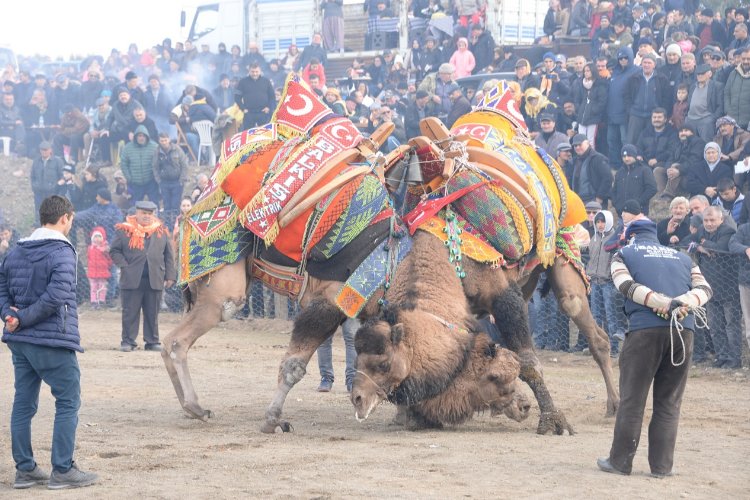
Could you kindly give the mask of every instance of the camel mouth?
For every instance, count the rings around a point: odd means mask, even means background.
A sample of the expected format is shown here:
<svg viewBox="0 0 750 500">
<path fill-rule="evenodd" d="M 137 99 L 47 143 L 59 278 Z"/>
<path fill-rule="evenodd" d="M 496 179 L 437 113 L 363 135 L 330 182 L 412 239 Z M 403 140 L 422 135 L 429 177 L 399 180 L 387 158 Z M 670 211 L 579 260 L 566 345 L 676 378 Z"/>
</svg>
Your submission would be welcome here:
<svg viewBox="0 0 750 500">
<path fill-rule="evenodd" d="M 369 398 L 358 395 L 352 398 L 355 409 L 355 419 L 360 423 L 365 421 L 372 413 L 382 400 L 376 397 L 374 398 Z"/>
</svg>

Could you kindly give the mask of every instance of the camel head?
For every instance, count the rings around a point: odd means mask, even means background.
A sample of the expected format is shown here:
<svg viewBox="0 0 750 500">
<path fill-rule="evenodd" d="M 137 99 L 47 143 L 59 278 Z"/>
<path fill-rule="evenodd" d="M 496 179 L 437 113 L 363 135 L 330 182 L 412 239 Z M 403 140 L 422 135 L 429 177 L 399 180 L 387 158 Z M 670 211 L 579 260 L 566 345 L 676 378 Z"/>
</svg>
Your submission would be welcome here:
<svg viewBox="0 0 750 500">
<path fill-rule="evenodd" d="M 488 368 L 477 380 L 477 394 L 484 408 L 490 410 L 492 417 L 503 414 L 510 418 L 517 421 L 523 421 L 528 415 L 530 408 L 530 404 L 524 394 L 517 391 L 520 387 L 518 376 L 520 372 L 520 363 L 515 353 L 505 349 L 490 345 L 485 351 L 485 355 L 490 356 L 492 360 Z"/>
<path fill-rule="evenodd" d="M 354 380 L 351 395 L 351 400 L 355 408 L 355 417 L 360 421 L 366 419 L 378 404 L 388 397 L 410 373 L 411 365 L 411 349 L 402 341 L 404 332 L 403 323 L 398 323 L 393 325 L 383 320 L 376 320 L 365 324 L 358 330 L 355 340 L 355 346 L 357 354 L 357 373 Z"/>
</svg>

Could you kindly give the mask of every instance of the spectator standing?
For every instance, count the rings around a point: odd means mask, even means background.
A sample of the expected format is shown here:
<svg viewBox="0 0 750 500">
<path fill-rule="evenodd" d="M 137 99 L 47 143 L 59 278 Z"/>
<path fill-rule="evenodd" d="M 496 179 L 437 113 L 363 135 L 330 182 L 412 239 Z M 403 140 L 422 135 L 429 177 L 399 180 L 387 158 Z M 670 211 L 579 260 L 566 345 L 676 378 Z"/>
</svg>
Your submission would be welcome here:
<svg viewBox="0 0 750 500">
<path fill-rule="evenodd" d="M 484 24 L 480 22 L 472 25 L 470 33 L 470 48 L 475 60 L 475 66 L 471 73 L 477 74 L 481 72 L 492 63 L 494 54 L 495 42 L 491 34 L 484 29 Z"/>
<path fill-rule="evenodd" d="M 37 216 L 43 200 L 56 193 L 58 182 L 63 176 L 63 169 L 64 163 L 62 159 L 52 154 L 52 146 L 49 142 L 43 141 L 39 146 L 40 156 L 35 159 L 32 164 L 30 178 L 32 191 L 34 195 L 35 211 Z"/>
<path fill-rule="evenodd" d="M 724 90 L 724 103 L 723 110 L 725 114 L 730 116 L 741 126 L 746 126 L 750 121 L 750 46 L 741 50 L 741 63 L 729 73 Z"/>
<path fill-rule="evenodd" d="M 623 144 L 627 143 L 629 116 L 625 103 L 625 96 L 630 78 L 640 70 L 633 65 L 633 50 L 629 47 L 624 47 L 617 52 L 617 64 L 612 72 L 609 84 L 609 91 L 607 105 L 607 140 L 610 163 L 617 169 L 621 164 L 620 152 Z"/>
<path fill-rule="evenodd" d="M 150 201 L 138 201 L 136 205 L 136 214 L 128 217 L 125 222 L 116 226 L 117 232 L 110 250 L 110 254 L 114 262 L 120 269 L 120 291 L 122 303 L 122 336 L 120 351 L 131 352 L 137 348 L 137 339 L 141 313 L 143 311 L 143 336 L 145 344 L 144 349 L 151 351 L 161 351 L 158 327 L 158 314 L 163 289 L 172 287 L 176 278 L 175 262 L 169 231 L 153 213 L 157 208 L 156 204 Z"/>
<path fill-rule="evenodd" d="M 451 108 L 445 120 L 446 127 L 450 129 L 457 119 L 471 111 L 471 105 L 468 100 L 463 94 L 461 87 L 456 83 L 452 83 L 450 87 L 447 90 L 448 96 L 451 102 Z"/>
<path fill-rule="evenodd" d="M 159 198 L 158 186 L 153 175 L 153 159 L 157 147 L 155 142 L 151 141 L 146 127 L 140 125 L 135 132 L 135 140 L 124 147 L 121 157 L 121 169 L 133 194 L 133 200 L 137 202 L 148 196 L 149 201 L 158 202 Z"/>
<path fill-rule="evenodd" d="M 168 89 L 162 83 L 158 75 L 153 74 L 149 76 L 148 87 L 144 93 L 143 98 L 143 107 L 154 122 L 157 130 L 168 130 L 169 115 L 172 108 L 173 98 Z"/>
<path fill-rule="evenodd" d="M 219 85 L 213 89 L 212 93 L 217 102 L 219 113 L 224 112 L 233 105 L 235 104 L 235 90 L 231 85 L 231 81 L 228 75 L 224 73 L 219 76 Z"/>
<path fill-rule="evenodd" d="M 19 238 L 16 230 L 6 223 L 2 223 L 0 226 L 0 267 L 2 264 L 9 252 L 18 242 Z"/>
<path fill-rule="evenodd" d="M 610 343 L 610 355 L 614 357 L 619 353 L 619 339 L 624 338 L 625 326 L 619 323 L 616 308 L 616 291 L 611 277 L 610 268 L 612 254 L 604 249 L 604 244 L 614 233 L 614 221 L 612 213 L 607 210 L 601 210 L 594 215 L 593 222 L 594 233 L 590 240 L 588 247 L 589 259 L 586 265 L 586 273 L 590 278 L 591 289 L 589 299 L 593 316 L 597 324 L 606 329 Z M 583 349 L 584 343 L 579 341 L 576 346 L 580 345 Z"/>
<path fill-rule="evenodd" d="M 128 132 L 129 133 L 134 110 L 138 107 L 138 103 L 134 100 L 126 87 L 121 87 L 117 92 L 117 100 L 112 107 L 112 112 L 108 128 L 111 146 L 117 148 L 119 141 L 129 142 Z"/>
<path fill-rule="evenodd" d="M 96 100 L 96 109 L 91 116 L 90 125 L 88 133 L 84 135 L 84 147 L 87 152 L 91 147 L 91 141 L 94 141 L 94 145 L 98 151 L 98 156 L 101 166 L 111 166 L 111 161 L 110 138 L 108 128 L 111 122 L 111 118 L 112 109 L 106 99 L 101 97 Z M 93 158 L 87 158 L 87 161 L 91 162 Z"/>
<path fill-rule="evenodd" d="M 623 165 L 615 174 L 612 196 L 612 202 L 619 215 L 627 200 L 634 199 L 638 201 L 644 215 L 648 215 L 649 203 L 652 197 L 656 194 L 657 190 L 652 170 L 642 161 L 638 159 L 639 153 L 636 147 L 631 144 L 626 144 L 622 149 Z"/>
<path fill-rule="evenodd" d="M 321 4 L 321 9 L 323 12 L 323 18 L 322 35 L 325 48 L 330 52 L 344 52 L 344 25 L 343 0 L 324 0 Z"/>
<path fill-rule="evenodd" d="M 48 489 L 74 488 L 91 485 L 99 479 L 96 474 L 81 471 L 73 460 L 76 430 L 80 405 L 80 371 L 75 352 L 83 352 L 80 342 L 76 297 L 76 252 L 67 238 L 72 226 L 74 208 L 68 200 L 59 196 L 50 196 L 42 201 L 39 208 L 39 218 L 42 226 L 17 245 L 8 255 L 0 268 L 0 313 L 5 322 L 2 341 L 7 343 L 12 353 L 15 381 L 15 392 L 11 421 L 11 440 L 13 457 L 16 465 L 15 489 L 23 489 L 49 481 Z M 51 476 L 37 465 L 32 450 L 31 423 L 39 402 L 39 392 L 42 380 L 50 386 L 56 408 L 51 452 L 52 472 Z"/>
<path fill-rule="evenodd" d="M 101 75 L 98 70 L 89 70 L 87 74 L 88 78 L 81 86 L 81 90 L 82 110 L 86 113 L 96 108 L 96 101 L 101 95 L 101 93 L 104 89 L 104 84 L 101 79 Z"/>
<path fill-rule="evenodd" d="M 74 207 L 80 204 L 80 200 L 81 192 L 80 187 L 76 182 L 74 172 L 74 167 L 71 165 L 63 165 L 63 177 L 58 182 L 56 193 L 57 194 L 66 198 L 73 203 Z"/>
<path fill-rule="evenodd" d="M 456 78 L 460 78 L 470 76 L 476 65 L 476 62 L 473 54 L 468 48 L 468 40 L 464 37 L 460 37 L 457 42 L 457 49 L 451 57 L 449 62 L 454 66 L 455 70 L 454 74 Z"/>
<path fill-rule="evenodd" d="M 405 131 L 407 139 L 421 135 L 419 123 L 422 119 L 433 115 L 428 105 L 431 96 L 424 90 L 417 90 L 414 99 L 409 102 L 404 118 Z"/>
<path fill-rule="evenodd" d="M 97 309 L 106 304 L 106 300 L 108 287 L 108 281 L 111 277 L 111 272 L 112 260 L 109 254 L 109 246 L 107 242 L 106 232 L 102 226 L 96 226 L 91 233 L 91 242 L 87 250 L 87 277 L 89 281 L 90 295 L 90 302 L 93 308 Z"/>
<path fill-rule="evenodd" d="M 115 205 L 124 212 L 126 212 L 132 207 L 134 202 L 132 190 L 128 187 L 127 180 L 121 170 L 118 170 L 112 175 L 115 182 L 115 190 L 114 195 Z"/>
<path fill-rule="evenodd" d="M 123 212 L 116 206 L 112 202 L 112 196 L 110 192 L 106 187 L 102 187 L 97 191 L 94 204 L 88 208 L 77 212 L 74 224 L 75 229 L 81 228 L 88 234 L 93 227 L 100 226 L 104 229 L 104 235 L 106 239 L 114 236 L 115 232 L 115 225 L 123 221 Z"/>
<path fill-rule="evenodd" d="M 739 255 L 740 263 L 738 277 L 738 286 L 742 316 L 744 318 L 750 318 L 750 223 L 744 223 L 739 226 L 736 233 L 730 239 L 729 248 L 732 253 Z M 750 345 L 750 322 L 746 319 L 743 321 L 746 342 Z"/>
<path fill-rule="evenodd" d="M 657 107 L 666 108 L 670 106 L 671 100 L 669 83 L 663 75 L 655 72 L 656 64 L 656 58 L 650 53 L 643 56 L 641 63 L 642 68 L 640 72 L 636 71 L 630 78 L 626 85 L 624 93 L 624 103 L 625 109 L 629 110 L 628 131 L 628 143 L 635 144 L 638 140 L 643 130 L 645 130 L 650 122 L 651 114 Z"/>
<path fill-rule="evenodd" d="M 672 95 L 675 95 L 679 76 L 681 72 L 681 68 L 680 59 L 682 55 L 682 51 L 679 45 L 673 43 L 668 45 L 665 54 L 665 63 L 657 68 L 657 72 L 663 75 L 667 78 L 671 89 Z"/>
<path fill-rule="evenodd" d="M 182 196 L 187 175 L 187 158 L 182 149 L 171 143 L 169 136 L 165 132 L 158 135 L 159 146 L 153 158 L 153 175 L 156 182 L 159 186 L 163 202 L 163 210 L 171 217 L 176 217 Z"/>
<path fill-rule="evenodd" d="M 670 210 L 671 216 L 660 221 L 657 225 L 657 236 L 661 244 L 667 246 L 669 245 L 674 246 L 690 235 L 690 212 L 688 199 L 684 197 L 679 196 L 672 199 L 670 203 Z"/>
<path fill-rule="evenodd" d="M 577 112 L 579 125 L 577 132 L 586 135 L 591 145 L 595 144 L 599 128 L 605 121 L 608 93 L 608 81 L 599 76 L 594 64 L 587 64 L 583 70 L 582 78 L 576 80 L 573 86 L 573 97 Z"/>
<path fill-rule="evenodd" d="M 715 123 L 723 114 L 723 85 L 718 82 L 711 80 L 712 73 L 709 65 L 703 64 L 696 69 L 696 81 L 690 88 L 687 118 L 686 122 L 692 124 L 701 138 L 706 141 L 712 140 L 715 134 Z"/>
<path fill-rule="evenodd" d="M 147 114 L 146 110 L 142 107 L 139 106 L 134 109 L 129 128 L 128 135 L 129 141 L 132 141 L 134 137 L 135 131 L 141 125 L 145 127 L 149 133 L 150 137 L 158 137 L 158 132 L 157 127 L 154 121 Z"/>
<path fill-rule="evenodd" d="M 351 392 L 354 378 L 356 374 L 356 351 L 354 345 L 354 339 L 356 331 L 360 328 L 360 322 L 355 318 L 348 318 L 342 325 L 342 333 L 345 344 L 346 361 L 345 380 L 345 385 L 347 392 Z M 317 349 L 318 363 L 321 379 L 317 392 L 330 392 L 332 388 L 334 380 L 334 372 L 332 358 L 332 344 L 334 335 L 330 335 Z"/>
<path fill-rule="evenodd" d="M 314 33 L 312 39 L 311 44 L 306 47 L 305 48 L 297 61 L 294 67 L 295 72 L 300 70 L 307 66 L 310 63 L 312 59 L 316 59 L 325 67 L 327 64 L 327 56 L 326 51 L 322 46 L 322 35 L 319 33 Z"/>
<path fill-rule="evenodd" d="M 698 24 L 695 31 L 696 36 L 698 36 L 700 43 L 698 47 L 700 49 L 712 44 L 716 44 L 723 49 L 728 43 L 728 35 L 726 29 L 721 22 L 715 19 L 713 10 L 709 8 L 703 8 L 696 17 Z"/>
<path fill-rule="evenodd" d="M 289 73 L 283 68 L 282 68 L 278 59 L 271 59 L 269 62 L 269 69 L 265 75 L 271 82 L 274 89 L 283 89 L 288 75 Z M 321 72 L 324 76 L 325 74 L 321 68 Z M 220 87 L 224 85 L 221 83 Z M 229 90 L 234 90 L 230 88 Z"/>
<path fill-rule="evenodd" d="M 16 106 L 14 93 L 4 93 L 2 96 L 2 103 L 0 106 L 0 137 L 9 137 L 12 139 L 11 146 L 11 150 L 21 153 L 25 152 L 25 140 L 26 134 L 20 109 Z"/>
<path fill-rule="evenodd" d="M 451 108 L 451 103 L 448 92 L 448 88 L 454 84 L 453 76 L 455 69 L 451 63 L 444 63 L 439 66 L 437 73 L 432 73 L 427 75 L 419 86 L 419 90 L 423 90 L 429 93 L 437 116 L 442 120 L 445 120 Z"/>
<path fill-rule="evenodd" d="M 97 167 L 91 165 L 83 171 L 83 181 L 81 184 L 81 190 L 78 207 L 76 205 L 77 210 L 81 211 L 91 207 L 96 203 L 96 197 L 100 189 L 107 189 L 108 185 L 106 179 Z"/>
<path fill-rule="evenodd" d="M 261 68 L 256 64 L 251 67 L 248 76 L 239 81 L 237 88 L 236 101 L 240 108 L 244 112 L 243 129 L 247 129 L 267 123 L 270 117 L 270 113 L 275 104 L 275 93 L 272 85 L 268 78 L 261 76 Z"/>
<path fill-rule="evenodd" d="M 734 37 L 730 42 L 726 50 L 743 50 L 747 48 L 750 44 L 750 37 L 748 37 L 748 30 L 747 25 L 743 23 L 744 24 L 736 24 L 732 32 Z"/>
<path fill-rule="evenodd" d="M 570 140 L 576 154 L 575 159 L 572 180 L 572 188 L 581 198 L 583 202 L 596 201 L 606 207 L 612 187 L 612 174 L 606 157 L 593 149 L 585 135 L 577 134 Z"/>
<path fill-rule="evenodd" d="M 687 361 L 692 352 L 694 323 L 693 313 L 685 306 L 700 307 L 711 298 L 711 288 L 703 277 L 700 268 L 691 262 L 690 258 L 676 250 L 658 245 L 655 224 L 647 219 L 632 222 L 626 233 L 626 238 L 634 237 L 634 241 L 616 253 L 611 266 L 612 276 L 615 286 L 626 297 L 625 310 L 629 320 L 629 330 L 619 358 L 621 403 L 617 413 L 611 450 L 608 457 L 597 459 L 598 468 L 606 472 L 627 475 L 631 473 L 633 460 L 640 440 L 642 422 L 647 396 L 652 383 L 654 387 L 654 408 L 648 435 L 649 442 L 648 451 L 651 476 L 664 477 L 673 474 L 673 460 L 681 402 L 688 376 L 690 365 Z M 670 328 L 670 322 L 664 316 L 674 311 L 682 326 L 681 342 L 675 342 Z"/>
<path fill-rule="evenodd" d="M 737 231 L 724 221 L 724 214 L 720 207 L 712 206 L 703 211 L 703 227 L 691 238 L 696 244 L 697 261 L 707 280 L 714 291 L 713 299 L 707 308 L 708 324 L 716 355 L 716 359 L 713 365 L 715 368 L 736 369 L 741 368 L 741 311 L 736 305 L 740 302 L 737 271 L 732 258 L 728 254 L 730 240 Z"/>
</svg>

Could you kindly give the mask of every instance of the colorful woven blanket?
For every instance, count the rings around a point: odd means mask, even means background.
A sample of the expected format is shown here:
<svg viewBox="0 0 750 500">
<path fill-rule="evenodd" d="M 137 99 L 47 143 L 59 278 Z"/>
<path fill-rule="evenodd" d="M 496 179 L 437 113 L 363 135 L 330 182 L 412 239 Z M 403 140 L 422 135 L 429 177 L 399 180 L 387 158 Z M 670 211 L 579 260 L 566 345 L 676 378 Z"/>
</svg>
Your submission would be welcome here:
<svg viewBox="0 0 750 500">
<path fill-rule="evenodd" d="M 221 238 L 208 242 L 197 243 L 191 233 L 195 230 L 194 225 L 184 222 L 180 227 L 180 245 L 178 251 L 178 283 L 182 284 L 190 282 L 219 269 L 225 265 L 234 263 L 248 255 L 252 249 L 253 244 L 256 240 L 253 234 L 240 226 L 235 226 L 232 231 L 225 233 Z"/>
<path fill-rule="evenodd" d="M 575 237 L 576 230 L 574 226 L 562 227 L 558 232 L 556 239 L 556 255 L 565 259 L 567 263 L 573 265 L 586 285 L 587 293 L 591 292 L 589 279 L 585 271 L 585 267 L 581 258 L 581 251 Z M 522 275 L 528 274 L 542 262 L 537 255 L 533 255 L 529 260 L 525 262 L 522 271 Z"/>
<path fill-rule="evenodd" d="M 260 191 L 243 210 L 241 219 L 246 228 L 265 240 L 267 245 L 271 245 L 279 234 L 278 215 L 297 191 L 325 164 L 341 151 L 355 147 L 362 140 L 362 136 L 353 124 L 348 118 L 337 118 L 325 122 L 311 139 L 301 144 L 273 177 L 265 182 Z"/>
<path fill-rule="evenodd" d="M 410 237 L 406 236 L 398 239 L 392 238 L 387 245 L 378 245 L 373 251 L 356 269 L 341 288 L 335 299 L 337 305 L 348 317 L 353 318 L 357 316 L 367 302 L 377 290 L 384 286 L 387 278 L 394 273 L 399 263 L 404 259 L 411 249 L 412 241 Z"/>
<path fill-rule="evenodd" d="M 461 235 L 461 251 L 468 257 L 477 262 L 489 264 L 494 267 L 504 264 L 504 260 L 503 255 L 486 242 L 471 233 L 465 220 L 459 219 L 459 227 L 464 231 Z M 446 223 L 442 215 L 432 217 L 418 228 L 435 236 L 444 242 L 448 241 L 448 233 L 446 230 Z"/>
</svg>

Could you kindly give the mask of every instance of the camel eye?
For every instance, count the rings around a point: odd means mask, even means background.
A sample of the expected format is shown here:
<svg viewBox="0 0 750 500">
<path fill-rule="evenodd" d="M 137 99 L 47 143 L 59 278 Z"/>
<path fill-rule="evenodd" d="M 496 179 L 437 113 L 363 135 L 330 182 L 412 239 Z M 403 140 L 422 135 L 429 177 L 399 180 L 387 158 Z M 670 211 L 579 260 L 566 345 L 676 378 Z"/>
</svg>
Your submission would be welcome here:
<svg viewBox="0 0 750 500">
<path fill-rule="evenodd" d="M 382 372 L 388 372 L 390 369 L 390 362 L 386 361 L 382 361 L 378 366 L 378 370 Z"/>
</svg>

